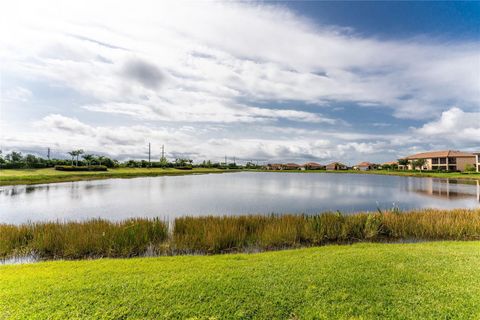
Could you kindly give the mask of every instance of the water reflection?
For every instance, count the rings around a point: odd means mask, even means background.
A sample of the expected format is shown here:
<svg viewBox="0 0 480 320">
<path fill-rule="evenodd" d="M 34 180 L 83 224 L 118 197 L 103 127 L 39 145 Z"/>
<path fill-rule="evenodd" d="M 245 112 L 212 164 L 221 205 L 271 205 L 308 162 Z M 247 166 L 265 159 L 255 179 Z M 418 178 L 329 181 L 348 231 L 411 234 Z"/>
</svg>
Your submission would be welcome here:
<svg viewBox="0 0 480 320">
<path fill-rule="evenodd" d="M 96 217 L 101 217 L 113 220 L 139 216 L 171 218 L 181 215 L 272 213 L 316 213 L 330 210 L 335 211 L 350 212 L 391 208 L 394 204 L 403 209 L 428 207 L 441 208 L 456 208 L 461 207 L 472 208 L 480 206 L 480 186 L 478 181 L 449 180 L 445 179 L 346 174 L 315 173 L 311 174 L 273 173 L 258 173 L 244 172 L 226 174 L 119 179 L 60 183 L 47 185 L 0 187 L 0 222 L 17 223 L 28 221 L 59 220 L 78 220 Z"/>
<path fill-rule="evenodd" d="M 421 188 L 416 187 L 415 192 L 420 193 L 424 195 L 435 197 L 451 199 L 460 198 L 470 198 L 474 197 L 480 203 L 480 181 L 473 181 L 469 182 L 452 179 L 439 179 L 436 181 L 433 179 L 427 179 Z M 470 186 L 474 186 L 476 188 L 471 188 Z"/>
</svg>

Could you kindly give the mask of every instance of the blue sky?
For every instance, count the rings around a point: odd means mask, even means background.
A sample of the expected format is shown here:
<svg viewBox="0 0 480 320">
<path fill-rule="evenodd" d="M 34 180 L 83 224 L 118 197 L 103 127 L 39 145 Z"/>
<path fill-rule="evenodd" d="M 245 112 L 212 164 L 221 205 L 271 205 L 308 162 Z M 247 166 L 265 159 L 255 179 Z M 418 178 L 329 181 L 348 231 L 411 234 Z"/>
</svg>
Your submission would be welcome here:
<svg viewBox="0 0 480 320">
<path fill-rule="evenodd" d="M 421 151 L 436 149 L 480 150 L 480 2 L 171 2 L 139 1 L 128 3 L 86 1 L 78 3 L 20 1 L 0 4 L 4 26 L 0 44 L 1 73 L 0 122 L 0 148 L 5 152 L 13 150 L 43 154 L 49 146 L 59 158 L 69 150 L 78 148 L 119 158 L 145 158 L 148 142 L 152 143 L 154 156 L 158 156 L 164 143 L 169 157 L 187 156 L 197 161 L 208 159 L 219 161 L 226 155 L 242 160 L 316 162 L 342 161 L 351 164 L 362 161 L 383 162 Z"/>
</svg>

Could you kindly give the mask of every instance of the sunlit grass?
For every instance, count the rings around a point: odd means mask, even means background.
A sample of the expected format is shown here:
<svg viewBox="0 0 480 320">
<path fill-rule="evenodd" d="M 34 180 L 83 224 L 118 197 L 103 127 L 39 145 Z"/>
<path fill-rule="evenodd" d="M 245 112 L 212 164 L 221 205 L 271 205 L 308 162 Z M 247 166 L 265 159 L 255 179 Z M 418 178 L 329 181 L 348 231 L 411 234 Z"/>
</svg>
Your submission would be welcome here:
<svg viewBox="0 0 480 320">
<path fill-rule="evenodd" d="M 410 244 L 357 244 L 261 253 L 206 256 L 182 256 L 170 257 L 44 262 L 24 265 L 0 266 L 0 318 L 11 319 L 479 319 L 480 313 L 480 241 L 466 242 L 433 242 Z"/>
</svg>

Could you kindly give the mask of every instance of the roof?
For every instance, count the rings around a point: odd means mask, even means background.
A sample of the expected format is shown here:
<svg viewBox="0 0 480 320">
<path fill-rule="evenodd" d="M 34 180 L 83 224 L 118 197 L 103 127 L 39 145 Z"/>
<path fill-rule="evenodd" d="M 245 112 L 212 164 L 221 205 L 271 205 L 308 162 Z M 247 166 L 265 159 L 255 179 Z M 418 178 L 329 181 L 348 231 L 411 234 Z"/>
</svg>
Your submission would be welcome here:
<svg viewBox="0 0 480 320">
<path fill-rule="evenodd" d="M 454 157 L 474 157 L 474 154 L 470 153 L 463 152 L 457 151 L 447 150 L 445 151 L 437 151 L 420 153 L 408 156 L 404 159 L 424 159 L 435 158 Z"/>
<path fill-rule="evenodd" d="M 326 165 L 328 166 L 332 166 L 336 165 L 341 166 L 345 166 L 345 167 L 347 166 L 343 164 L 338 162 L 333 162 L 329 164 Z"/>
<path fill-rule="evenodd" d="M 309 163 L 305 163 L 304 166 L 324 166 L 318 163 L 312 162 L 307 162 Z"/>
<path fill-rule="evenodd" d="M 362 167 L 368 167 L 373 165 L 372 163 L 368 162 L 362 162 L 358 164 L 355 166 Z"/>
<path fill-rule="evenodd" d="M 287 163 L 282 166 L 299 167 L 301 167 L 297 164 L 293 163 Z"/>
</svg>

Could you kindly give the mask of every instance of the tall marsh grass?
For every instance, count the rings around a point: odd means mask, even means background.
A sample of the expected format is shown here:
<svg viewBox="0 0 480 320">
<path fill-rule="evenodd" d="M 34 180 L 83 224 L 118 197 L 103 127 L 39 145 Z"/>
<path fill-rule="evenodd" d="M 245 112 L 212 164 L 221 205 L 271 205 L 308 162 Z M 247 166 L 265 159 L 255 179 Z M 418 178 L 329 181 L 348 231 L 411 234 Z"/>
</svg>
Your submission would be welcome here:
<svg viewBox="0 0 480 320">
<path fill-rule="evenodd" d="M 118 222 L 114 222 L 98 219 L 81 222 L 60 222 L 30 223 L 19 225 L 0 224 L 0 258 L 29 254 L 34 254 L 42 258 L 57 258 L 74 259 L 92 257 L 130 257 L 147 254 L 170 254 L 199 253 L 208 254 L 232 252 L 266 250 L 369 241 L 389 242 L 406 240 L 410 241 L 435 240 L 480 240 L 480 209 L 472 210 L 467 209 L 441 210 L 428 209 L 403 212 L 396 210 L 392 211 L 346 215 L 339 213 L 325 213 L 314 215 L 274 215 L 182 217 L 176 219 L 170 231 L 166 223 L 158 219 L 137 218 Z"/>
<path fill-rule="evenodd" d="M 176 219 L 171 240 L 171 248 L 180 253 L 198 252 L 203 253 L 218 253 L 251 249 L 264 250 L 310 246 L 338 243 L 349 243 L 361 241 L 380 241 L 384 242 L 406 240 L 420 241 L 425 240 L 480 240 L 480 209 L 474 210 L 463 209 L 449 210 L 441 210 L 428 209 L 403 212 L 397 210 L 374 213 L 361 213 L 350 215 L 343 215 L 339 213 L 326 213 L 315 215 L 278 215 L 262 216 L 182 217 Z"/>
<path fill-rule="evenodd" d="M 59 258 L 74 259 L 90 257 L 129 257 L 145 254 L 148 250 L 159 251 L 168 236 L 168 229 L 165 223 L 158 219 L 131 219 L 119 222 L 111 222 L 99 219 L 82 222 L 63 222 L 29 223 L 17 226 L 9 225 L 0 225 L 0 257 L 7 257 L 13 255 L 34 254 L 43 258 Z"/>
</svg>

